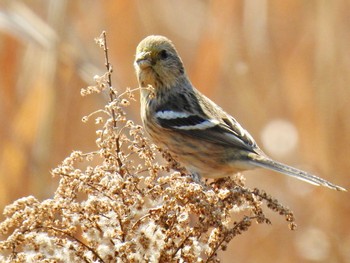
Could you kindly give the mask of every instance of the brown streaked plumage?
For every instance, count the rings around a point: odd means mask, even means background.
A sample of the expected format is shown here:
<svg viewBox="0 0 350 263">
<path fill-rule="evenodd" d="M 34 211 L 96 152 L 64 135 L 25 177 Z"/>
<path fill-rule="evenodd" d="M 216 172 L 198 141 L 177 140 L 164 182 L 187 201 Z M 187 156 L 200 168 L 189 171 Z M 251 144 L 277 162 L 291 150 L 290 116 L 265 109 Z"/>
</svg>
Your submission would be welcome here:
<svg viewBox="0 0 350 263">
<path fill-rule="evenodd" d="M 178 161 L 184 165 L 190 172 L 197 173 L 205 177 L 216 178 L 227 176 L 239 171 L 261 167 L 276 171 L 316 185 L 321 185 L 335 190 L 346 191 L 344 188 L 311 174 L 275 161 L 266 156 L 258 146 L 250 134 L 231 116 L 224 111 L 217 105 L 194 88 L 186 74 L 182 61 L 177 52 L 175 47 L 170 40 L 162 36 L 148 36 L 139 43 L 136 50 L 135 67 L 141 91 L 141 117 L 146 130 L 155 143 L 166 147 Z"/>
</svg>

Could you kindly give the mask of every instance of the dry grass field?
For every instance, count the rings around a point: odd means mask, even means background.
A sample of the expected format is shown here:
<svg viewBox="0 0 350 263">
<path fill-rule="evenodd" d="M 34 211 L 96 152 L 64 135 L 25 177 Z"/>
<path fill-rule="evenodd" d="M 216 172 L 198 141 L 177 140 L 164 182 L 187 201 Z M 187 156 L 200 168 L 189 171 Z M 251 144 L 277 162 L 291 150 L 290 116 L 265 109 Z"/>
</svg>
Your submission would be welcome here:
<svg viewBox="0 0 350 263">
<path fill-rule="evenodd" d="M 174 42 L 184 62 L 187 72 L 195 86 L 236 118 L 253 136 L 268 155 L 278 160 L 309 171 L 350 190 L 350 1 L 344 0 L 303 1 L 299 0 L 273 1 L 242 0 L 226 1 L 194 0 L 166 1 L 156 0 L 142 1 L 40 0 L 34 1 L 0 0 L 0 210 L 20 197 L 33 195 L 41 200 L 52 197 L 58 183 L 49 172 L 74 150 L 89 151 L 95 147 L 95 126 L 81 122 L 82 117 L 104 106 L 109 94 L 81 97 L 80 89 L 93 83 L 93 76 L 104 72 L 104 57 L 93 41 L 104 29 L 107 33 L 110 57 L 113 68 L 113 87 L 120 91 L 137 86 L 133 65 L 135 47 L 141 39 L 150 34 L 163 34 Z M 238 262 L 260 263 L 271 262 L 287 263 L 302 262 L 343 263 L 350 262 L 350 194 L 310 185 L 269 171 L 257 170 L 245 173 L 248 186 L 263 188 L 293 210 L 299 229 L 291 232 L 280 217 L 271 214 L 272 225 L 257 225 L 231 242 L 227 250 L 219 255 L 223 263 Z M 140 123 L 138 103 L 134 103 L 130 118 Z"/>
</svg>

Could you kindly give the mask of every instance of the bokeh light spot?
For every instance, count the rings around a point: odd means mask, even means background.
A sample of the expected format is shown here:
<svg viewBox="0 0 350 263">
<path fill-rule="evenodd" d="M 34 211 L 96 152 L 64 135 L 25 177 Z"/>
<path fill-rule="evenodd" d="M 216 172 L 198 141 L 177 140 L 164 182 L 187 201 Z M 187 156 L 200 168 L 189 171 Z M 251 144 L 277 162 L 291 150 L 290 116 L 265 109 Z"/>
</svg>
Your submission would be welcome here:
<svg viewBox="0 0 350 263">
<path fill-rule="evenodd" d="M 296 146 L 298 142 L 298 135 L 297 131 L 295 127 L 291 122 L 284 120 L 280 119 L 276 119 L 268 123 L 264 128 L 261 135 L 263 145 L 263 149 L 272 156 L 281 156 L 289 154 Z"/>
<path fill-rule="evenodd" d="M 311 227 L 304 231 L 300 232 L 295 241 L 296 248 L 300 256 L 305 259 L 315 261 L 322 261 L 326 262 L 328 256 L 330 251 L 330 244 L 328 236 L 322 231 L 316 228 Z"/>
</svg>

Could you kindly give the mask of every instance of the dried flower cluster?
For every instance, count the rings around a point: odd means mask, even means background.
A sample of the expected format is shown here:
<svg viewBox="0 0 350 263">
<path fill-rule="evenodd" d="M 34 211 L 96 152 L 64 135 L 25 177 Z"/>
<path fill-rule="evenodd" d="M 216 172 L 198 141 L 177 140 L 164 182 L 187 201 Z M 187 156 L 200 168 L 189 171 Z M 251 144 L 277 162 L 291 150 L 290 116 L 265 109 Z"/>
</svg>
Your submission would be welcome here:
<svg viewBox="0 0 350 263">
<path fill-rule="evenodd" d="M 231 239 L 249 229 L 252 223 L 271 223 L 264 215 L 262 204 L 284 216 L 289 223 L 291 228 L 295 227 L 293 213 L 261 190 L 245 188 L 243 177 L 238 174 L 231 177 L 210 182 L 204 182 L 190 175 L 166 152 L 152 144 L 145 136 L 143 128 L 129 120 L 125 110 L 134 99 L 134 91 L 129 89 L 119 95 L 111 86 L 111 69 L 108 59 L 104 33 L 98 40 L 105 51 L 106 57 L 107 73 L 101 77 L 95 77 L 96 85 L 83 90 L 82 95 L 92 94 L 104 90 L 109 91 L 111 100 L 104 108 L 84 118 L 84 122 L 93 117 L 99 128 L 97 132 L 96 151 L 88 153 L 74 152 L 52 171 L 53 175 L 60 177 L 59 185 L 52 199 L 40 201 L 31 196 L 20 199 L 5 208 L 4 213 L 6 218 L 0 225 L 1 234 L 7 236 L 0 243 L 0 262 L 219 262 L 217 252 L 225 249 Z M 177 172 L 169 172 L 173 168 Z"/>
</svg>

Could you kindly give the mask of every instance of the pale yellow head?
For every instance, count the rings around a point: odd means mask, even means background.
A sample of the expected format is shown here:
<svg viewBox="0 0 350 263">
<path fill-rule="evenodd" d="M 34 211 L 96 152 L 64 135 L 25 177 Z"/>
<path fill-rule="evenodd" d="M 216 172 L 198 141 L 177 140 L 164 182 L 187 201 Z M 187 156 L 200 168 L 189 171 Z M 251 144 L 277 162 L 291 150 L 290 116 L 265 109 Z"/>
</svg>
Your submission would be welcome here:
<svg viewBox="0 0 350 263">
<path fill-rule="evenodd" d="M 135 60 L 134 64 L 139 83 L 141 87 L 148 87 L 150 84 L 154 89 L 169 88 L 174 86 L 185 76 L 183 64 L 174 46 L 170 40 L 163 36 L 151 35 L 142 40 L 137 47 Z"/>
</svg>

